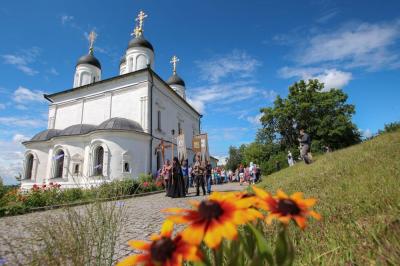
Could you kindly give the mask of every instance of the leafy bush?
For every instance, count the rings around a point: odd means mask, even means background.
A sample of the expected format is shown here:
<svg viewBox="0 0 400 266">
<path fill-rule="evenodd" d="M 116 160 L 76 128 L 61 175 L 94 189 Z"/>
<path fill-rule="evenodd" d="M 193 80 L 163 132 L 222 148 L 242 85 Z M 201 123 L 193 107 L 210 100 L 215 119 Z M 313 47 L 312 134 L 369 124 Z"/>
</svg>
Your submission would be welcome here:
<svg viewBox="0 0 400 266">
<path fill-rule="evenodd" d="M 26 193 L 22 193 L 18 188 L 7 188 L 5 193 L 0 199 L 0 217 L 8 215 L 13 215 L 26 212 L 33 208 L 58 205 L 98 199 L 111 199 L 123 196 L 147 192 L 155 191 L 163 189 L 162 185 L 155 183 L 150 175 L 146 175 L 142 174 L 138 179 L 128 179 L 116 180 L 108 183 L 104 183 L 97 187 L 89 189 L 76 188 L 66 189 L 62 189 L 59 184 L 55 183 L 40 186 L 34 185 L 30 191 Z M 0 190 L 4 191 L 4 186 L 0 183 Z"/>
</svg>

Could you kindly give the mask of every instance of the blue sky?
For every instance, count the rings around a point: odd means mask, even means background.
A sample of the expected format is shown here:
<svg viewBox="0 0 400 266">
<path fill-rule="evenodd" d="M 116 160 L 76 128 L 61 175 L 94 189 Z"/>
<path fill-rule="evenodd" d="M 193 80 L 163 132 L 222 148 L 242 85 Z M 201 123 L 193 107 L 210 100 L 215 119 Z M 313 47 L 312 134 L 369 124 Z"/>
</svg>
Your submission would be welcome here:
<svg viewBox="0 0 400 266">
<path fill-rule="evenodd" d="M 253 141 L 258 125 L 259 108 L 270 105 L 276 95 L 286 96 L 288 85 L 301 78 L 317 78 L 326 83 L 327 87 L 341 87 L 349 96 L 349 102 L 357 105 L 354 121 L 366 136 L 374 133 L 386 123 L 400 119 L 400 1 L 221 1 L 124 1 L 49 1 L 15 1 L 3 0 L 0 9 L 0 133 L 0 174 L 8 183 L 20 169 L 23 155 L 23 147 L 18 143 L 30 137 L 47 126 L 47 104 L 41 94 L 60 91 L 72 87 L 74 69 L 77 59 L 88 51 L 87 33 L 94 28 L 98 34 L 95 53 L 102 63 L 103 78 L 108 78 L 118 74 L 119 60 L 125 50 L 134 26 L 134 19 L 140 9 L 149 14 L 144 27 L 144 36 L 155 46 L 155 71 L 166 80 L 171 73 L 170 58 L 175 54 L 181 59 L 177 71 L 187 84 L 187 94 L 194 106 L 204 113 L 203 130 L 210 134 L 210 146 L 212 154 L 221 157 L 226 156 L 229 145 L 238 145 Z"/>
</svg>

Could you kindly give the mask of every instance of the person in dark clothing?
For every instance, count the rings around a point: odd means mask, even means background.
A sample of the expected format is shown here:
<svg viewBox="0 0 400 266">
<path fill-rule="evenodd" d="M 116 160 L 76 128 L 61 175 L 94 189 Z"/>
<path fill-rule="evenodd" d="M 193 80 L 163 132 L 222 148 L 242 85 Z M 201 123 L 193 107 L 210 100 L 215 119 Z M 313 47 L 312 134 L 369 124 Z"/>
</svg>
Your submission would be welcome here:
<svg viewBox="0 0 400 266">
<path fill-rule="evenodd" d="M 209 194 L 211 193 L 212 179 L 212 166 L 210 162 L 208 161 L 207 160 L 206 169 L 206 175 L 207 189 L 207 193 Z"/>
<path fill-rule="evenodd" d="M 185 184 L 182 172 L 182 170 L 181 166 L 177 157 L 176 156 L 173 160 L 172 175 L 171 181 L 168 190 L 167 196 L 174 198 L 185 197 L 186 193 Z"/>
<path fill-rule="evenodd" d="M 199 196 L 200 192 L 200 186 L 202 187 L 203 195 L 206 195 L 205 184 L 205 175 L 204 177 L 205 171 L 205 164 L 200 161 L 200 156 L 198 155 L 196 155 L 196 160 L 193 166 L 192 171 L 192 176 L 194 176 L 194 178 L 196 186 L 196 195 Z"/>
<path fill-rule="evenodd" d="M 185 188 L 186 194 L 188 194 L 189 182 L 189 170 L 188 161 L 186 160 L 185 159 L 182 163 L 182 172 L 185 184 Z"/>
<path fill-rule="evenodd" d="M 298 140 L 299 140 L 300 146 L 300 153 L 301 157 L 304 161 L 306 164 L 310 164 L 312 162 L 310 158 L 309 159 L 309 155 L 311 144 L 311 140 L 310 136 L 306 133 L 305 132 L 303 128 L 301 128 L 300 131 L 300 136 Z"/>
</svg>

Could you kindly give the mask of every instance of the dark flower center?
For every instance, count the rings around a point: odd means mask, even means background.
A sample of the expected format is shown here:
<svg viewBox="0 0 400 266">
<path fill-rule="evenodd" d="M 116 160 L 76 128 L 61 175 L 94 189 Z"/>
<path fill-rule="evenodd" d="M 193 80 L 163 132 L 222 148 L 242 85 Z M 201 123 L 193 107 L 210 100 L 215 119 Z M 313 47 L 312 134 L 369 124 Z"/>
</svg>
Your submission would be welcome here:
<svg viewBox="0 0 400 266">
<path fill-rule="evenodd" d="M 282 199 L 284 200 L 279 200 L 278 207 L 278 211 L 283 215 L 298 215 L 301 211 L 297 204 L 292 200 L 288 199 Z"/>
<path fill-rule="evenodd" d="M 165 237 L 152 243 L 150 250 L 151 252 L 151 256 L 152 260 L 159 262 L 165 262 L 172 257 L 173 254 L 176 248 L 176 247 L 175 243 L 169 238 L 165 238 Z"/>
<path fill-rule="evenodd" d="M 210 200 L 205 200 L 200 203 L 199 209 L 199 213 L 202 219 L 207 220 L 217 219 L 217 218 L 223 214 L 223 210 L 222 209 L 218 203 Z"/>
</svg>

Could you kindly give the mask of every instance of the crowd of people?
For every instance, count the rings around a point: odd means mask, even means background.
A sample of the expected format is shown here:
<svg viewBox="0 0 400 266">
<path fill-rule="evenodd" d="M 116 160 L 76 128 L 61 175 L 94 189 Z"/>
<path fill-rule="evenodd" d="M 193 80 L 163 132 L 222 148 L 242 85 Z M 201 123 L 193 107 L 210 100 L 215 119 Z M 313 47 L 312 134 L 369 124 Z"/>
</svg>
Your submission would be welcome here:
<svg viewBox="0 0 400 266">
<path fill-rule="evenodd" d="M 166 160 L 162 168 L 158 172 L 157 179 L 163 183 L 166 189 L 166 196 L 174 198 L 183 197 L 187 196 L 189 191 L 189 187 L 196 187 L 196 196 L 200 196 L 200 189 L 204 195 L 212 193 L 212 185 L 216 185 L 231 182 L 238 182 L 242 185 L 247 185 L 254 184 L 261 181 L 261 171 L 259 166 L 251 162 L 248 166 L 241 164 L 237 167 L 235 171 L 225 169 L 219 166 L 213 167 L 209 161 L 202 161 L 200 155 L 196 155 L 194 163 L 189 165 L 188 160 L 180 162 L 177 157 L 173 158 L 173 162 Z M 312 163 L 312 157 L 310 152 L 311 142 L 310 136 L 304 132 L 304 129 L 300 129 L 299 143 L 300 157 L 307 164 Z M 293 166 L 296 163 L 290 150 L 287 157 L 289 166 Z M 276 163 L 277 172 L 281 169 L 278 160 Z"/>
<path fill-rule="evenodd" d="M 237 167 L 236 171 L 227 170 L 220 166 L 213 167 L 209 161 L 201 161 L 200 156 L 196 155 L 194 163 L 189 165 L 188 160 L 183 160 L 182 165 L 176 157 L 172 160 L 172 164 L 170 160 L 166 160 L 164 165 L 158 172 L 157 179 L 164 183 L 166 190 L 166 196 L 174 198 L 184 197 L 188 195 L 190 187 L 196 187 L 196 196 L 200 196 L 200 188 L 203 195 L 210 194 L 212 191 L 212 186 L 230 182 L 238 182 L 242 185 L 247 184 L 253 184 L 260 181 L 261 177 L 261 173 L 260 169 L 257 165 L 252 163 L 247 167 L 241 164 Z"/>
</svg>

